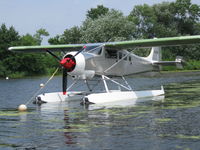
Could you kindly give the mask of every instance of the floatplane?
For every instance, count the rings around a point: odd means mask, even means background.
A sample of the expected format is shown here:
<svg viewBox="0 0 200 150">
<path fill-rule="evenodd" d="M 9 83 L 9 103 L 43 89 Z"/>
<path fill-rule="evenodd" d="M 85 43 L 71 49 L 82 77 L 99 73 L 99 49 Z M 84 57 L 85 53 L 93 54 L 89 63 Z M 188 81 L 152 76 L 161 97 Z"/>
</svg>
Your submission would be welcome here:
<svg viewBox="0 0 200 150">
<path fill-rule="evenodd" d="M 180 66 L 183 62 L 182 57 L 177 57 L 175 61 L 161 61 L 161 47 L 168 46 L 173 46 L 189 44 L 200 44 L 200 36 L 198 35 L 196 36 L 187 36 L 164 38 L 145 39 L 141 40 L 135 40 L 115 42 L 96 43 L 88 44 L 73 44 L 59 45 L 37 46 L 24 46 L 10 47 L 8 50 L 18 52 L 46 52 L 56 58 L 61 66 L 63 71 L 62 80 L 62 92 L 58 92 L 48 93 L 41 94 L 36 97 L 36 103 L 43 102 L 53 102 L 60 101 L 77 99 L 81 99 L 81 104 L 93 104 L 110 103 L 118 101 L 160 96 L 165 94 L 163 86 L 158 90 L 149 90 L 135 91 L 127 81 L 125 78 L 125 76 L 147 72 L 156 71 L 160 71 L 160 66 L 165 65 L 173 65 Z M 102 83 L 104 88 L 102 91 L 95 92 L 91 89 L 88 81 L 92 80 L 98 76 Z M 136 48 L 152 48 L 149 56 L 145 57 L 141 57 L 133 53 Z M 88 89 L 85 91 L 73 91 L 71 90 L 78 80 L 82 80 L 87 85 Z M 68 74 L 74 79 L 74 82 L 67 88 Z M 108 82 L 111 82 L 119 88 L 117 90 L 113 90 L 109 87 Z M 55 52 L 63 52 L 63 57 L 61 58 L 56 55 Z M 114 77 L 120 77 L 123 82 L 118 82 Z"/>
</svg>

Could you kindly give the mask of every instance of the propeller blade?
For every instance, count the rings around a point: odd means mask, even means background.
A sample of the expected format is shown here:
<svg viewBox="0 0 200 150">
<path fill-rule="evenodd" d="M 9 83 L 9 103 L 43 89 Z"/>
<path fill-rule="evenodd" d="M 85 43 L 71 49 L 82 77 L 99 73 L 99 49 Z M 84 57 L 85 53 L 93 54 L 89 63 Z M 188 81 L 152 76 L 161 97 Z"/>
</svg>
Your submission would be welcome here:
<svg viewBox="0 0 200 150">
<path fill-rule="evenodd" d="M 50 51 L 48 50 L 45 51 L 47 52 L 54 57 L 59 61 L 61 61 L 61 59 L 56 55 Z"/>
<path fill-rule="evenodd" d="M 86 46 L 83 47 L 83 48 L 76 53 L 73 57 L 73 58 L 83 51 L 85 50 Z"/>
<path fill-rule="evenodd" d="M 66 95 L 67 83 L 67 72 L 68 72 L 66 68 L 63 68 L 63 72 L 62 81 L 63 91 L 63 95 Z"/>
</svg>

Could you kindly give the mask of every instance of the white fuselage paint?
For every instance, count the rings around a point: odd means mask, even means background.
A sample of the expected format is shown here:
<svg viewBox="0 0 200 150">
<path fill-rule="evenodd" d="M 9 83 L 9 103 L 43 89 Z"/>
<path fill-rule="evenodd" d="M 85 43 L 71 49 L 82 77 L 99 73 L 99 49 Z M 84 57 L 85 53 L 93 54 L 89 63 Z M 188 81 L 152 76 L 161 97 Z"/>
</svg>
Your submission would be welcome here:
<svg viewBox="0 0 200 150">
<path fill-rule="evenodd" d="M 106 51 L 103 49 L 100 55 L 84 52 L 83 52 L 78 55 L 83 55 L 85 58 L 85 63 L 84 61 L 85 68 L 83 69 L 88 70 L 92 70 L 98 75 L 105 75 L 118 76 L 122 76 L 134 74 L 139 73 L 151 71 L 157 69 L 153 65 L 151 61 L 152 60 L 147 59 L 147 57 L 140 57 L 132 53 L 125 50 L 116 51 L 116 56 L 106 56 Z M 82 63 L 83 61 L 81 56 L 81 61 L 79 58 L 80 56 L 76 56 L 76 63 Z M 129 55 L 126 58 L 122 59 L 125 55 Z M 121 55 L 122 57 L 119 56 Z M 76 66 L 75 69 L 76 71 Z"/>
</svg>

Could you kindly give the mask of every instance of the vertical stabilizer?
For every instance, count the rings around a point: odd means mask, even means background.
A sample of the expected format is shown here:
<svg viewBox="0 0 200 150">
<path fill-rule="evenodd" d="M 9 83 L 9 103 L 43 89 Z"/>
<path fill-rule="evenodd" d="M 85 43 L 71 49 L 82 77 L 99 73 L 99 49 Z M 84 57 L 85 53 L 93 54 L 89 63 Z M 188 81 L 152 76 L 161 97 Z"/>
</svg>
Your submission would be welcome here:
<svg viewBox="0 0 200 150">
<path fill-rule="evenodd" d="M 147 58 L 148 60 L 153 61 L 160 61 L 161 59 L 161 47 L 152 47 L 151 51 L 148 57 Z"/>
</svg>

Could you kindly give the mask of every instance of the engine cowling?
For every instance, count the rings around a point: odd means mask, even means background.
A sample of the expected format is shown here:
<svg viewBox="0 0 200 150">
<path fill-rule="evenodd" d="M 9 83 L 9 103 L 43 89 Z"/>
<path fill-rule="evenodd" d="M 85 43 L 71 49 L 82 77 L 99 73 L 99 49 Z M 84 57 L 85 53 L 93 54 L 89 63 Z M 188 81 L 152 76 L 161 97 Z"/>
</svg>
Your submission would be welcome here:
<svg viewBox="0 0 200 150">
<path fill-rule="evenodd" d="M 77 53 L 75 52 L 71 52 L 67 54 L 66 54 L 63 59 L 63 63 L 61 65 L 66 68 L 69 69 L 68 73 L 75 78 L 80 79 L 90 79 L 94 77 L 95 73 L 95 71 L 93 70 L 85 70 L 86 60 L 83 54 L 81 53 L 80 53 L 76 56 L 75 57 L 73 56 Z"/>
</svg>

